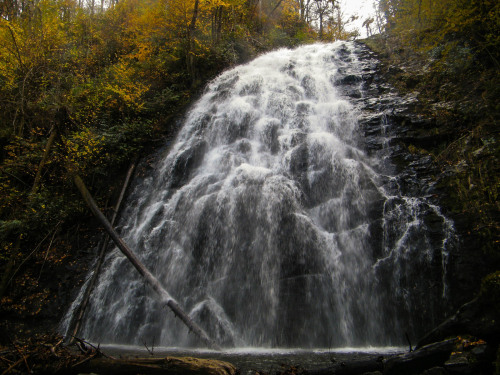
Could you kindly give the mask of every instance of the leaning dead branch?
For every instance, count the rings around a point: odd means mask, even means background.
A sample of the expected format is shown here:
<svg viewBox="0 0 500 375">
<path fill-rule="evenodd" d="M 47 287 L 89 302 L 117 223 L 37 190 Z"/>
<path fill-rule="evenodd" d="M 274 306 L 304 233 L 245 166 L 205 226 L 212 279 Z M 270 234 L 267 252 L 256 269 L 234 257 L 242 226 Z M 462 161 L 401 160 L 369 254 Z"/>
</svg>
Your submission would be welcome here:
<svg viewBox="0 0 500 375">
<path fill-rule="evenodd" d="M 141 275 L 149 286 L 160 296 L 160 300 L 172 310 L 177 317 L 209 347 L 220 351 L 220 346 L 208 336 L 206 332 L 193 321 L 183 310 L 164 288 L 161 284 L 137 257 L 124 241 L 120 237 L 104 215 L 99 209 L 96 204 L 81 178 L 76 174 L 73 179 L 75 184 L 78 188 L 89 208 L 104 228 L 115 244 Z"/>
</svg>

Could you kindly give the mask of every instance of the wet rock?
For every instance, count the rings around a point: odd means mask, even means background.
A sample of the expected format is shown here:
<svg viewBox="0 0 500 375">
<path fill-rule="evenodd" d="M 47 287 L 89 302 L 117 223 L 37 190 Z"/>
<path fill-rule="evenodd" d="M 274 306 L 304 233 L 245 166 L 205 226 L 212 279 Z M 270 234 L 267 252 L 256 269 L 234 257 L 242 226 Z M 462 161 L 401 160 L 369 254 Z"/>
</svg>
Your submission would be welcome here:
<svg viewBox="0 0 500 375">
<path fill-rule="evenodd" d="M 434 367 L 432 368 L 427 370 L 422 373 L 422 375 L 448 375 L 447 371 L 442 367 Z"/>
<path fill-rule="evenodd" d="M 348 88 L 350 89 L 345 89 L 344 92 L 347 97 L 354 99 L 358 99 L 362 97 L 362 94 L 360 90 L 356 88 Z"/>
<path fill-rule="evenodd" d="M 245 154 L 251 151 L 252 147 L 251 143 L 247 140 L 245 139 L 238 142 L 237 149 L 240 152 L 244 154 Z"/>
<path fill-rule="evenodd" d="M 270 122 L 266 127 L 264 132 L 263 133 L 262 138 L 263 143 L 268 147 L 272 154 L 276 154 L 279 150 L 280 146 L 278 138 L 279 123 L 275 122 Z"/>
<path fill-rule="evenodd" d="M 462 352 L 456 352 L 451 355 L 449 360 L 445 362 L 445 368 L 449 371 L 453 373 L 470 373 L 470 365 L 469 360 L 466 354 Z"/>
<path fill-rule="evenodd" d="M 306 97 L 309 98 L 314 98 L 316 93 L 315 92 L 314 78 L 313 78 L 309 76 L 305 76 L 302 80 L 301 82 L 301 86 L 304 88 Z"/>
<path fill-rule="evenodd" d="M 346 85 L 350 85 L 358 83 L 362 81 L 362 77 L 356 75 L 352 75 L 352 74 L 344 77 L 338 81 L 339 84 Z"/>
<path fill-rule="evenodd" d="M 207 142 L 200 140 L 193 145 L 193 146 L 181 153 L 177 159 L 176 159 L 172 168 L 171 187 L 174 188 L 178 188 L 184 185 L 187 181 L 192 170 L 200 165 L 202 161 L 207 148 Z"/>
<path fill-rule="evenodd" d="M 298 102 L 300 103 L 297 103 L 296 108 L 297 115 L 304 116 L 302 115 L 307 115 L 310 111 L 310 107 L 311 107 L 309 103 L 302 102 Z"/>
<path fill-rule="evenodd" d="M 401 68 L 394 65 L 392 65 L 387 68 L 387 74 L 392 75 L 394 75 L 404 73 L 404 69 L 403 71 Z"/>
<path fill-rule="evenodd" d="M 470 339 L 462 339 L 462 340 L 456 351 L 452 352 L 449 359 L 445 362 L 444 367 L 449 374 L 458 374 L 483 375 L 491 374 L 493 370 L 492 362 L 494 357 L 494 352 L 488 344 L 482 340 Z"/>
</svg>

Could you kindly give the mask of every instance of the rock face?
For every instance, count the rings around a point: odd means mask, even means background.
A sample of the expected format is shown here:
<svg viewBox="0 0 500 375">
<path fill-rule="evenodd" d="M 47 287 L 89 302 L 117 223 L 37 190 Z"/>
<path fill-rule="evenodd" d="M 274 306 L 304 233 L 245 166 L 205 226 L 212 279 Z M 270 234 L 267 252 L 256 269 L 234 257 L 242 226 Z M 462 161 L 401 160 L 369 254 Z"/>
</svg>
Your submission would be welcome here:
<svg viewBox="0 0 500 375">
<path fill-rule="evenodd" d="M 381 62 L 375 69 L 374 73 L 366 76 L 365 85 L 367 90 L 378 99 L 373 100 L 359 99 L 364 108 L 386 108 L 384 115 L 390 131 L 391 139 L 388 146 L 392 151 L 391 157 L 396 163 L 398 171 L 401 177 L 399 183 L 409 194 L 413 191 L 424 191 L 431 201 L 442 207 L 443 213 L 453 221 L 456 234 L 456 247 L 449 255 L 447 268 L 449 285 L 448 294 L 448 309 L 444 316 L 450 316 L 461 306 L 474 298 L 478 291 L 482 278 L 498 269 L 499 263 L 498 250 L 494 250 L 495 226 L 481 231 L 484 226 L 483 218 L 463 209 L 464 202 L 459 202 L 454 182 L 459 178 L 458 174 L 470 169 L 471 165 L 464 161 L 456 163 L 446 159 L 446 153 L 458 147 L 464 147 L 464 154 L 477 147 L 472 154 L 480 163 L 479 157 L 490 157 L 494 153 L 488 137 L 484 136 L 481 144 L 474 146 L 474 140 L 463 139 L 464 146 L 459 142 L 460 134 L 464 134 L 465 130 L 474 126 L 473 114 L 451 115 L 460 105 L 460 98 L 456 101 L 442 101 L 442 96 L 447 98 L 456 96 L 455 92 L 443 94 L 447 90 L 457 91 L 457 83 L 451 84 L 444 82 L 434 98 L 426 86 L 426 82 L 442 79 L 437 72 L 434 77 L 428 67 L 430 63 L 413 53 L 410 60 L 406 60 L 396 52 L 389 52 L 377 44 L 376 49 Z M 377 141 L 380 130 L 377 124 L 380 120 L 378 115 L 362 119 L 369 147 L 375 152 L 383 146 Z M 483 212 L 484 216 L 492 217 L 491 222 L 498 221 L 498 213 Z M 466 189 L 476 189 L 472 185 Z M 368 45 L 374 44 L 367 40 Z M 396 85 L 398 92 L 393 89 Z"/>
<path fill-rule="evenodd" d="M 366 59 L 361 89 L 364 96 L 352 99 L 357 102 L 362 114 L 360 124 L 368 150 L 372 155 L 383 154 L 395 165 L 391 173 L 404 196 L 425 196 L 432 205 L 440 206 L 441 192 L 438 187 L 439 168 L 428 153 L 422 152 L 421 148 L 439 142 L 438 137 L 432 135 L 432 129 L 436 126 L 433 117 L 421 115 L 417 92 L 410 92 L 405 95 L 397 92 L 388 82 L 387 74 L 373 57 L 375 54 L 368 49 L 362 49 L 360 55 L 362 61 Z M 437 311 L 435 324 L 443 320 L 465 301 L 461 299 L 456 300 L 457 296 L 467 295 L 466 300 L 471 299 L 476 288 L 471 285 L 463 285 L 455 282 L 455 257 L 461 252 L 458 237 L 454 235 L 448 239 L 451 250 L 442 261 L 446 264 L 446 276 L 439 278 L 436 273 L 428 279 L 428 287 L 426 292 L 409 287 L 411 294 L 428 293 L 428 300 L 437 299 L 447 300 L 446 304 Z M 422 224 L 426 226 L 433 248 L 438 249 L 443 244 L 439 234 L 442 229 L 440 225 L 442 217 L 428 209 L 424 215 Z M 422 317 L 422 312 L 432 307 L 419 304 L 409 317 L 417 327 L 425 327 L 427 322 Z M 410 279 L 416 279 L 423 270 L 416 266 L 406 271 Z M 444 282 L 447 284 L 441 295 L 437 292 Z M 374 229 L 371 237 L 376 238 L 381 232 Z M 414 239 L 413 243 L 417 248 L 424 249 Z M 482 264 L 478 269 L 485 269 Z M 387 270 L 388 277 L 392 270 Z M 451 219 L 449 226 L 453 226 Z M 437 263 L 432 267 L 439 267 Z M 419 297 L 424 300 L 423 294 Z"/>
</svg>

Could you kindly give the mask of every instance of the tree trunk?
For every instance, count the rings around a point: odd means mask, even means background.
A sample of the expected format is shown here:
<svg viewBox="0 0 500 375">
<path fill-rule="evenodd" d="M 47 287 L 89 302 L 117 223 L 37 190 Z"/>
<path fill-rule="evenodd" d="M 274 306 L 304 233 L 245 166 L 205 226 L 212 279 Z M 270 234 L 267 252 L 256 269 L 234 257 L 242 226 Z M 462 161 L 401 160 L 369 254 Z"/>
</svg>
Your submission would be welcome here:
<svg viewBox="0 0 500 375">
<path fill-rule="evenodd" d="M 19 250 L 20 246 L 20 237 L 18 236 L 14 247 L 12 250 L 11 255 L 7 264 L 3 272 L 2 278 L 0 284 L 0 300 L 3 298 L 7 290 L 7 287 L 10 281 L 14 274 L 14 267 Z"/>
<path fill-rule="evenodd" d="M 40 184 L 42 173 L 42 171 L 47 161 L 50 151 L 51 148 L 55 139 L 57 131 L 56 131 L 55 127 L 53 127 L 45 147 L 43 155 L 38 167 L 30 195 L 33 195 L 38 191 Z"/>
<path fill-rule="evenodd" d="M 192 78 L 192 85 L 195 85 L 197 77 L 196 76 L 196 72 L 194 54 L 194 33 L 196 28 L 196 24 L 198 16 L 199 4 L 199 0 L 195 0 L 195 2 L 191 22 L 188 28 L 188 42 L 187 57 L 186 55 L 187 61 L 187 65 L 188 71 Z"/>
<path fill-rule="evenodd" d="M 84 373 L 96 373 L 102 375 L 128 375 L 145 374 L 182 375 L 233 375 L 237 374 L 237 369 L 230 363 L 218 360 L 208 359 L 202 359 L 187 357 L 180 358 L 176 357 L 154 358 L 124 359 L 118 359 L 103 357 L 96 357 L 86 359 L 75 365 L 67 363 L 59 367 L 57 363 L 45 365 L 41 364 L 33 369 L 36 373 L 43 374 L 74 375 Z"/>
<path fill-rule="evenodd" d="M 221 6 L 219 6 L 218 9 L 218 20 L 216 34 L 216 40 L 217 44 L 220 42 L 221 38 L 222 28 L 223 20 L 224 8 Z"/>
<path fill-rule="evenodd" d="M 283 0 L 279 0 L 278 2 L 272 10 L 270 14 L 271 17 L 276 10 L 281 4 Z"/>
<path fill-rule="evenodd" d="M 322 41 L 323 39 L 323 15 L 322 11 L 319 15 L 319 40 Z"/>
<path fill-rule="evenodd" d="M 208 336 L 205 331 L 194 322 L 181 308 L 177 303 L 162 286 L 159 282 L 118 235 L 109 222 L 99 209 L 96 204 L 81 178 L 76 174 L 73 181 L 78 188 L 84 199 L 94 215 L 99 221 L 111 238 L 115 244 L 128 259 L 145 280 L 148 285 L 160 296 L 161 302 L 168 306 L 174 313 L 177 317 L 181 319 L 186 326 L 192 331 L 208 346 L 219 351 L 220 349 L 219 345 Z"/>
</svg>

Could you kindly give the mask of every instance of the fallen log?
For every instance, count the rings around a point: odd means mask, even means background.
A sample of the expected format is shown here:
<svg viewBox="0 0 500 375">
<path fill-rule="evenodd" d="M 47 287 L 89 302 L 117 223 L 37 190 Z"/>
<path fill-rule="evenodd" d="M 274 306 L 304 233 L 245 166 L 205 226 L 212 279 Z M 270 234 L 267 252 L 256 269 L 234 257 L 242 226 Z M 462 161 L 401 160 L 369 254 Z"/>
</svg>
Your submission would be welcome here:
<svg viewBox="0 0 500 375">
<path fill-rule="evenodd" d="M 146 358 L 142 359 L 113 359 L 100 357 L 102 358 L 92 358 L 80 364 L 59 371 L 58 374 L 70 375 L 82 373 L 95 373 L 101 375 L 124 375 L 147 374 L 180 375 L 184 374 L 189 375 L 232 375 L 237 374 L 237 368 L 230 363 L 218 360 L 187 357 Z"/>
<path fill-rule="evenodd" d="M 208 336 L 206 332 L 193 321 L 182 309 L 178 304 L 163 287 L 158 280 L 143 264 L 119 236 L 102 212 L 100 211 L 83 181 L 78 175 L 73 175 L 74 182 L 82 195 L 85 201 L 94 215 L 99 221 L 115 244 L 141 275 L 149 286 L 160 296 L 161 302 L 168 306 L 181 321 L 205 343 L 209 347 L 220 351 L 220 346 Z"/>
<path fill-rule="evenodd" d="M 70 347 L 63 344 L 63 336 L 47 334 L 45 335 L 34 335 L 24 340 L 11 342 L 9 346 L 0 348 L 0 374 L 5 375 L 23 374 L 46 375 L 59 375 L 96 374 L 102 375 L 111 374 L 115 375 L 138 374 L 155 374 L 176 375 L 180 374 L 193 375 L 232 375 L 237 374 L 237 369 L 231 364 L 220 360 L 185 357 L 129 358 L 119 359 L 108 356 L 99 349 L 81 340 L 77 340 L 82 350 L 80 354 Z"/>
<path fill-rule="evenodd" d="M 409 353 L 389 358 L 384 361 L 384 375 L 411 374 L 418 374 L 424 371 L 424 370 L 443 365 L 450 357 L 456 346 L 458 339 L 456 338 L 451 339 L 431 344 L 422 347 Z"/>
</svg>

